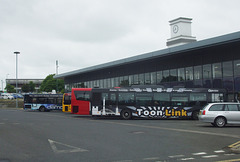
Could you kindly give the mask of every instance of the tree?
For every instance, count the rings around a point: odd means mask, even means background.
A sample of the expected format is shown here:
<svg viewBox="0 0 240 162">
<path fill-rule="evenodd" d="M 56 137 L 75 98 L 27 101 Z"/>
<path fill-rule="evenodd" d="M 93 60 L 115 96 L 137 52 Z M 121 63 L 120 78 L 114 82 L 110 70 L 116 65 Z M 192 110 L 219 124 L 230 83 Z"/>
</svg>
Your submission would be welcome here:
<svg viewBox="0 0 240 162">
<path fill-rule="evenodd" d="M 28 83 L 30 84 L 26 84 L 22 86 L 22 91 L 25 92 L 34 92 L 35 90 L 35 84 L 31 81 Z"/>
<path fill-rule="evenodd" d="M 30 92 L 34 92 L 35 90 L 35 86 L 36 86 L 31 80 L 29 83 L 29 90 Z"/>
<path fill-rule="evenodd" d="M 40 89 L 41 91 L 50 92 L 53 90 L 57 90 L 59 92 L 64 91 L 64 81 L 61 79 L 55 79 L 52 77 L 56 74 L 51 74 L 47 76 L 43 81 L 40 87 Z"/>
<path fill-rule="evenodd" d="M 22 87 L 22 91 L 25 92 L 29 92 L 30 91 L 29 84 L 24 84 Z"/>
<path fill-rule="evenodd" d="M 8 93 L 13 93 L 17 91 L 13 88 L 15 87 L 9 84 L 7 84 L 5 88 L 6 89 Z"/>
</svg>

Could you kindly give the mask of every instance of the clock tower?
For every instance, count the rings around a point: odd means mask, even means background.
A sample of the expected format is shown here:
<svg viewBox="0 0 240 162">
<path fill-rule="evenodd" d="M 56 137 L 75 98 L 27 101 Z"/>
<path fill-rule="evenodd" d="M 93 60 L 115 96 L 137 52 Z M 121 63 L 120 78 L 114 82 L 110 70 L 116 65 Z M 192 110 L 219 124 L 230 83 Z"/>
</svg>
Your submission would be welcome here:
<svg viewBox="0 0 240 162">
<path fill-rule="evenodd" d="M 193 37 L 191 31 L 191 20 L 193 19 L 189 18 L 179 17 L 179 18 L 169 21 L 170 25 L 171 33 L 171 38 L 167 40 L 167 45 L 168 47 L 172 47 L 189 43 L 194 42 L 196 41 L 196 37 Z"/>
</svg>

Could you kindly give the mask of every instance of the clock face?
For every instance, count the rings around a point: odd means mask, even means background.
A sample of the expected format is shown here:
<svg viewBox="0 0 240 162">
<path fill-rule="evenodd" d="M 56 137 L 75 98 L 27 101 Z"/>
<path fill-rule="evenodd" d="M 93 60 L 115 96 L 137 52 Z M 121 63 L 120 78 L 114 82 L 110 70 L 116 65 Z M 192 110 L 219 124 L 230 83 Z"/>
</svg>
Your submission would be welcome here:
<svg viewBox="0 0 240 162">
<path fill-rule="evenodd" d="M 173 27 L 173 32 L 176 33 L 177 33 L 179 28 L 177 27 L 179 26 L 175 25 Z"/>
</svg>

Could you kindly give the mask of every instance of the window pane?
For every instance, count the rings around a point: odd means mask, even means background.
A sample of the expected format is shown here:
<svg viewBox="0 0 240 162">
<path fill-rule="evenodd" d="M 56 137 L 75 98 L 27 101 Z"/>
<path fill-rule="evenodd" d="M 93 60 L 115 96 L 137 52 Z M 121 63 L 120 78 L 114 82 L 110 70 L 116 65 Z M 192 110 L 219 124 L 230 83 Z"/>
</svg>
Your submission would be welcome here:
<svg viewBox="0 0 240 162">
<path fill-rule="evenodd" d="M 180 68 L 179 70 L 178 68 L 178 81 L 184 81 L 185 79 L 185 77 L 184 68 Z"/>
<path fill-rule="evenodd" d="M 206 64 L 208 65 L 203 65 L 203 78 L 206 79 L 210 79 L 212 74 L 211 71 L 211 64 Z"/>
<path fill-rule="evenodd" d="M 118 104 L 121 105 L 134 105 L 134 93 L 119 93 L 118 98 L 119 100 Z"/>
<path fill-rule="evenodd" d="M 134 77 L 135 76 L 131 75 L 129 77 L 129 85 L 133 85 L 134 83 Z"/>
<path fill-rule="evenodd" d="M 75 97 L 76 95 L 76 100 L 89 101 L 90 99 L 90 92 L 78 91 L 74 91 Z"/>
<path fill-rule="evenodd" d="M 138 96 L 138 94 L 136 94 L 136 105 L 139 106 L 148 106 L 152 105 L 152 97 L 151 96 L 146 94 L 145 96 L 145 94 L 141 96 L 142 95 Z"/>
<path fill-rule="evenodd" d="M 233 70 L 232 61 L 227 61 L 229 62 L 223 62 L 223 77 L 233 76 Z"/>
<path fill-rule="evenodd" d="M 190 96 L 190 101 L 207 101 L 207 94 L 205 93 L 191 93 Z"/>
<path fill-rule="evenodd" d="M 227 77 L 229 78 L 223 78 L 223 88 L 228 90 L 228 92 L 232 92 L 233 91 L 234 83 L 233 78 L 231 77 Z"/>
<path fill-rule="evenodd" d="M 225 105 L 225 111 L 240 111 L 238 109 L 238 105 L 228 104 L 230 105 Z"/>
<path fill-rule="evenodd" d="M 163 77 L 162 82 L 169 82 L 169 70 L 164 70 L 163 73 Z"/>
<path fill-rule="evenodd" d="M 194 79 L 197 80 L 202 79 L 202 66 L 194 66 Z"/>
<path fill-rule="evenodd" d="M 192 67 L 188 67 L 185 69 L 186 75 L 186 80 L 193 80 L 193 68 Z"/>
<path fill-rule="evenodd" d="M 119 77 L 115 77 L 117 78 L 114 78 L 115 86 L 117 86 L 118 88 L 119 84 Z"/>
<path fill-rule="evenodd" d="M 135 86 L 137 84 L 139 84 L 139 79 L 138 74 L 135 74 L 134 77 L 134 82 Z"/>
<path fill-rule="evenodd" d="M 234 75 L 236 76 L 240 76 L 240 60 L 235 60 L 234 63 Z"/>
<path fill-rule="evenodd" d="M 140 85 L 143 85 L 144 83 L 144 74 L 139 74 L 139 81 Z"/>
<path fill-rule="evenodd" d="M 169 75 L 170 81 L 170 82 L 177 81 L 177 70 L 175 69 L 171 69 L 170 72 L 170 77 Z"/>
<path fill-rule="evenodd" d="M 238 92 L 240 91 L 240 77 L 235 77 L 234 80 L 234 84 L 235 86 L 234 85 L 234 90 Z"/>
<path fill-rule="evenodd" d="M 223 105 L 219 104 L 211 106 L 212 107 L 208 110 L 211 111 L 222 111 L 223 109 Z"/>
<path fill-rule="evenodd" d="M 150 73 L 145 73 L 145 84 L 151 84 L 151 82 Z"/>
<path fill-rule="evenodd" d="M 153 102 L 154 100 L 154 105 L 157 106 L 169 106 L 170 104 L 170 94 L 168 93 L 154 93 Z"/>
<path fill-rule="evenodd" d="M 157 84 L 156 79 L 156 72 L 152 72 L 151 75 L 151 83 L 152 85 L 156 85 Z"/>
<path fill-rule="evenodd" d="M 158 71 L 157 74 L 157 84 L 160 84 L 162 80 L 163 75 L 162 77 L 162 71 Z"/>
<path fill-rule="evenodd" d="M 218 78 L 222 77 L 222 69 L 221 71 L 222 68 L 221 63 L 216 63 L 212 65 L 213 77 L 214 78 Z"/>
</svg>

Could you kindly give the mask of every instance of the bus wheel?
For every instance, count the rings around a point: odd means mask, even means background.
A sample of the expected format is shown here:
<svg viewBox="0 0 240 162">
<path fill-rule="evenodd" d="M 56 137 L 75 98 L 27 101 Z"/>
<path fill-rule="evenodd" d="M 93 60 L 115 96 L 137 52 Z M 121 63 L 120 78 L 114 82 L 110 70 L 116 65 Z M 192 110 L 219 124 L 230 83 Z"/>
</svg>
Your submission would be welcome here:
<svg viewBox="0 0 240 162">
<path fill-rule="evenodd" d="M 129 109 L 125 109 L 121 111 L 121 117 L 126 120 L 128 120 L 132 118 L 132 113 Z"/>
<path fill-rule="evenodd" d="M 39 109 L 40 112 L 45 112 L 45 107 L 43 106 L 42 105 Z"/>
</svg>

